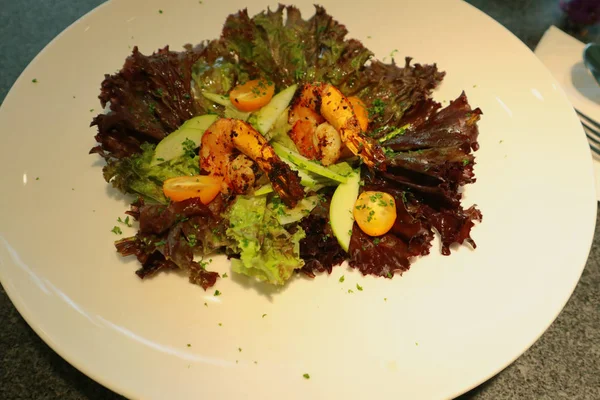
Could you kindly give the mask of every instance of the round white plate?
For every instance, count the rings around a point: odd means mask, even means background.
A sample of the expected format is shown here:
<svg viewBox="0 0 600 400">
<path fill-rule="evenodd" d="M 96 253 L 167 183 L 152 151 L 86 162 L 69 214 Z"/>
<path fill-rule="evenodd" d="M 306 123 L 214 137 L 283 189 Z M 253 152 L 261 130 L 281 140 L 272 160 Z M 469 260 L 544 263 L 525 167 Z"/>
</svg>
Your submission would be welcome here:
<svg viewBox="0 0 600 400">
<path fill-rule="evenodd" d="M 97 381 L 124 395 L 137 398 L 245 398 L 268 399 L 345 398 L 436 399 L 453 397 L 491 377 L 525 351 L 553 321 L 573 291 L 585 264 L 592 239 L 596 211 L 590 153 L 580 124 L 561 90 L 533 54 L 504 28 L 471 6 L 458 1 L 388 3 L 374 0 L 365 8 L 351 7 L 344 1 L 323 1 L 328 11 L 381 58 L 398 48 L 398 59 L 410 54 L 418 63 L 435 63 L 448 74 L 435 96 L 439 100 L 455 99 L 464 88 L 472 105 L 483 109 L 476 169 L 478 181 L 466 190 L 465 206 L 476 203 L 484 214 L 483 222 L 472 229 L 478 248 L 459 247 L 450 257 L 440 256 L 436 240 L 431 255 L 416 261 L 409 272 L 392 280 L 369 278 L 342 267 L 313 280 L 298 277 L 282 291 L 271 291 L 232 274 L 206 293 L 174 272 L 141 282 L 134 273 L 138 261 L 120 258 L 114 250 L 112 227 L 127 208 L 128 200 L 104 183 L 99 156 L 86 154 L 94 143 L 90 120 L 100 107 L 97 98 L 103 74 L 118 71 L 135 43 L 146 54 L 169 43 L 173 49 L 219 35 L 225 17 L 248 4 L 244 1 L 183 0 L 173 4 L 158 0 L 110 1 L 74 24 L 57 38 L 25 70 L 0 108 L 0 278 L 9 296 L 33 329 L 65 359 Z M 313 14 L 312 1 L 297 1 L 306 18 Z M 212 267 L 222 273 L 228 269 L 226 261 L 214 261 Z M 256 3 L 248 9 L 252 15 L 269 5 Z"/>
</svg>

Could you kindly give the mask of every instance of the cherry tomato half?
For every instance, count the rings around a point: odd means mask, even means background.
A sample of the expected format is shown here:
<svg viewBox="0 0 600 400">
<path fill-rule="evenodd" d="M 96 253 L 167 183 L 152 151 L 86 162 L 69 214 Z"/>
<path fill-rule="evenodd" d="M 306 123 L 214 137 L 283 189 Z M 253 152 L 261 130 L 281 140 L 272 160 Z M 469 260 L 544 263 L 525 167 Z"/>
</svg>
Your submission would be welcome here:
<svg viewBox="0 0 600 400">
<path fill-rule="evenodd" d="M 265 79 L 250 80 L 244 84 L 236 86 L 230 93 L 230 100 L 232 103 L 238 110 L 246 112 L 256 111 L 269 103 L 274 94 L 275 87 L 273 82 L 269 82 Z"/>
<path fill-rule="evenodd" d="M 203 204 L 208 204 L 217 196 L 221 188 L 222 178 L 213 176 L 199 175 L 194 176 L 184 176 L 168 179 L 163 184 L 163 191 L 166 197 L 170 198 L 173 201 L 182 201 L 191 198 L 198 197 Z"/>
<path fill-rule="evenodd" d="M 361 230 L 368 235 L 373 236 L 379 236 L 388 232 L 393 226 L 397 216 L 396 211 L 396 206 L 394 198 L 389 193 L 374 191 L 365 191 L 360 195 L 355 203 L 353 211 L 354 218 Z"/>
</svg>

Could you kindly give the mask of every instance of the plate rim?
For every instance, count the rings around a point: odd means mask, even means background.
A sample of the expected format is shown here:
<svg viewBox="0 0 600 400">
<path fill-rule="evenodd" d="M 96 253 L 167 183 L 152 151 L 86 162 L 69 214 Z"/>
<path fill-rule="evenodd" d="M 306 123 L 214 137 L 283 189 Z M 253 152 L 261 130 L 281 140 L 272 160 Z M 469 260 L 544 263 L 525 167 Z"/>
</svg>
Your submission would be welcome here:
<svg viewBox="0 0 600 400">
<path fill-rule="evenodd" d="M 136 398 L 135 393 L 131 393 L 126 387 L 106 380 L 101 376 L 94 374 L 88 365 L 73 359 L 68 351 L 58 345 L 55 340 L 33 321 L 33 317 L 27 310 L 27 306 L 19 294 L 17 288 L 4 283 L 7 278 L 4 274 L 4 269 L 0 267 L 0 282 L 13 305 L 32 330 L 55 352 L 62 358 L 79 371 L 110 390 L 130 398 Z M 109 0 L 90 10 L 66 27 L 43 47 L 27 65 L 10 87 L 1 105 L 3 105 L 11 101 L 15 88 L 23 79 L 32 66 L 66 33 L 103 7 L 108 7 L 114 4 L 114 0 Z M 467 388 L 453 395 L 455 397 L 467 392 L 487 381 L 501 372 L 531 348 L 556 320 L 570 299 L 580 280 L 587 263 L 585 260 L 579 268 L 578 278 L 569 290 L 569 296 L 563 301 L 561 306 L 556 312 L 554 317 L 546 324 L 529 344 L 518 354 L 508 362 L 500 366 L 493 372 Z M 514 34 L 504 26 L 484 12 L 471 4 L 457 0 L 456 3 L 461 3 L 470 7 L 486 20 L 486 24 L 495 24 L 507 33 L 529 52 L 536 60 L 538 64 L 548 75 L 547 79 L 558 85 L 557 81 L 546 67 L 524 43 Z M 594 238 L 595 228 L 595 218 L 590 218 L 593 222 L 588 225 L 587 240 L 585 259 L 588 261 Z M 598 206 L 595 196 L 589 210 L 590 214 L 597 216 Z M 589 162 L 592 185 L 595 184 L 590 154 Z M 559 85 L 559 95 L 568 101 L 567 95 Z"/>
</svg>

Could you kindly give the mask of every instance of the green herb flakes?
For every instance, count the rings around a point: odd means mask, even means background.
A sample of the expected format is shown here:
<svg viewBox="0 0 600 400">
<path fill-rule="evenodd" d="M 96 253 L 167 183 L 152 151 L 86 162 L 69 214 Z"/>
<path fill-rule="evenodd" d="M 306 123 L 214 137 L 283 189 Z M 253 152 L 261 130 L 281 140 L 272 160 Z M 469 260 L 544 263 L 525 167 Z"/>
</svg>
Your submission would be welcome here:
<svg viewBox="0 0 600 400">
<path fill-rule="evenodd" d="M 118 226 L 114 226 L 112 230 L 110 231 L 113 232 L 114 234 L 121 235 L 122 233 L 122 231 Z"/>
<path fill-rule="evenodd" d="M 216 296 L 220 296 L 221 294 L 222 293 L 218 290 L 215 290 L 214 294 L 215 298 Z"/>
<path fill-rule="evenodd" d="M 345 276 L 343 275 L 339 278 L 339 282 L 342 283 L 345 281 Z"/>
<path fill-rule="evenodd" d="M 303 375 L 304 379 L 308 379 L 306 380 L 310 379 L 310 375 L 308 373 L 304 373 Z"/>
<path fill-rule="evenodd" d="M 363 287 L 358 284 L 356 284 L 356 286 L 357 290 L 362 291 L 363 291 Z"/>
<path fill-rule="evenodd" d="M 128 215 L 124 220 L 119 217 L 118 216 L 117 222 L 121 223 L 129 227 L 132 227 L 132 225 L 130 221 L 130 217 Z"/>
</svg>

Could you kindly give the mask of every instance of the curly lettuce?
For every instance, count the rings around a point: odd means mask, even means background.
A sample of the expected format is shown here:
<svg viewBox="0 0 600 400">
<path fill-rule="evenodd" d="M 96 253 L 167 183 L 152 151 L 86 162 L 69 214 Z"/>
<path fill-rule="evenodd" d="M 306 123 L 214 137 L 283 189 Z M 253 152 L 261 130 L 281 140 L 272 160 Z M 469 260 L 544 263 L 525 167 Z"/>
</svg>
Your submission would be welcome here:
<svg viewBox="0 0 600 400">
<path fill-rule="evenodd" d="M 175 159 L 153 166 L 151 164 L 155 146 L 149 143 L 141 144 L 142 153 L 136 154 L 120 159 L 110 160 L 103 170 L 105 180 L 122 192 L 142 196 L 146 201 L 164 204 L 168 204 L 168 199 L 164 196 L 162 188 L 163 182 L 167 179 L 182 176 L 190 176 L 199 174 L 199 160 L 197 155 L 187 153 Z"/>
<path fill-rule="evenodd" d="M 295 270 L 300 269 L 304 266 L 304 262 L 300 257 L 300 240 L 304 239 L 306 235 L 303 229 L 299 228 L 293 233 L 288 232 L 278 221 L 274 213 L 268 209 L 266 196 L 258 197 L 239 196 L 224 215 L 229 221 L 229 227 L 226 232 L 227 237 L 231 239 L 236 243 L 229 248 L 240 255 L 240 259 L 232 258 L 232 271 L 242 274 L 276 285 L 283 285 L 291 277 Z"/>
</svg>

